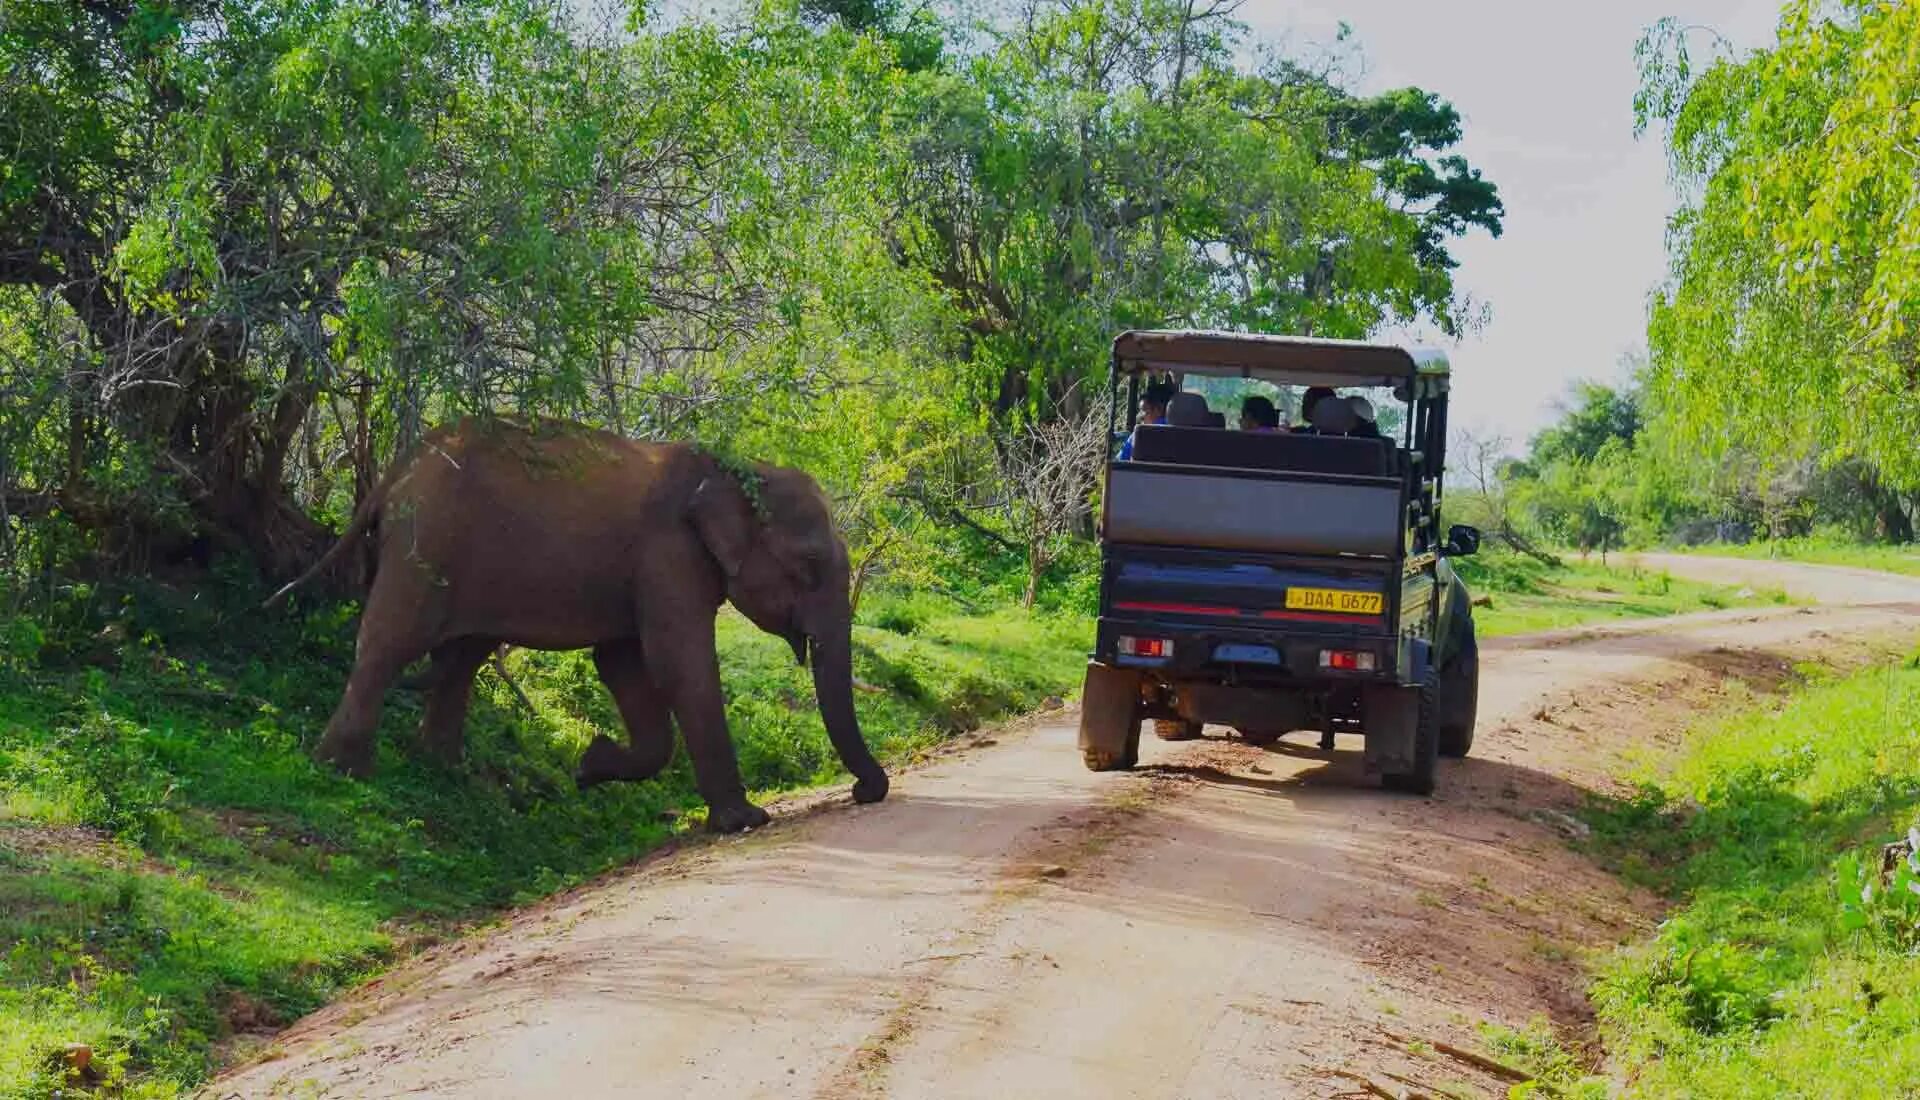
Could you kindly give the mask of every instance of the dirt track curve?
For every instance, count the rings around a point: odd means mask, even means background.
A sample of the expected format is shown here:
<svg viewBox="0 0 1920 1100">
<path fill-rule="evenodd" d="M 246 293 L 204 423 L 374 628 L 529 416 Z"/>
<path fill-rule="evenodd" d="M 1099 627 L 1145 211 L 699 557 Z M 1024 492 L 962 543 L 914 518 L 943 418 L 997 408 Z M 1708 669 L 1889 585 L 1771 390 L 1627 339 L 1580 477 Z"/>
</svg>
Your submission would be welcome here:
<svg viewBox="0 0 1920 1100">
<path fill-rule="evenodd" d="M 1446 763 L 1432 800 L 1387 794 L 1361 778 L 1357 739 L 1322 754 L 1302 734 L 1271 751 L 1223 740 L 1143 746 L 1142 768 L 1099 776 L 1081 770 L 1070 710 L 976 738 L 974 748 L 899 777 L 887 803 L 788 812 L 756 836 L 695 846 L 518 916 L 501 932 L 442 948 L 292 1028 L 266 1060 L 216 1081 L 208 1095 L 682 1097 L 1248 1097 L 1365 1095 L 1365 1085 L 1504 1096 L 1504 1082 L 1464 1059 L 1427 1053 L 1434 1043 L 1476 1047 L 1474 1023 L 1547 1017 L 1576 1037 L 1587 1022 L 1576 955 L 1644 932 L 1654 908 L 1569 845 L 1583 827 L 1568 815 L 1622 755 L 1674 737 L 1676 720 L 1742 681 L 1760 691 L 1779 685 L 1802 655 L 1845 661 L 1920 633 L 1920 582 L 1846 569 L 1665 557 L 1650 564 L 1723 582 L 1786 586 L 1821 606 L 1736 611 L 1487 642 L 1475 757 Z"/>
</svg>

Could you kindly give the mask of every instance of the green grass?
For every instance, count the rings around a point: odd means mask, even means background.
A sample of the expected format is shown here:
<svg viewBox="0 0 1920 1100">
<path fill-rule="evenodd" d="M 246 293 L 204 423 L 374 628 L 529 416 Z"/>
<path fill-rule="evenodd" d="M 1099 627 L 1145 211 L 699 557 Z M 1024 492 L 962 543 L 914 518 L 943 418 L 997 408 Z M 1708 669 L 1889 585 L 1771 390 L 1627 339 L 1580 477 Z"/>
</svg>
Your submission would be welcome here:
<svg viewBox="0 0 1920 1100">
<path fill-rule="evenodd" d="M 1535 1080 L 1517 1085 L 1508 1090 L 1509 1100 L 1533 1100 L 1550 1097 L 1572 1100 L 1606 1100 L 1609 1094 L 1606 1079 L 1589 1073 L 1583 1061 L 1561 1043 L 1549 1021 L 1543 1017 L 1532 1021 L 1524 1028 L 1514 1028 L 1492 1023 L 1483 1023 L 1478 1030 L 1487 1049 L 1497 1060 L 1530 1073 Z"/>
<path fill-rule="evenodd" d="M 1906 662 L 1811 687 L 1783 707 L 1722 717 L 1693 732 L 1669 773 L 1647 784 L 1639 798 L 1605 807 L 1592 816 L 1601 847 L 1673 899 L 1675 907 L 1651 941 L 1624 950 L 1606 965 L 1592 992 L 1609 1048 L 1630 1077 L 1633 1095 L 1694 1097 L 1911 1096 L 1920 1091 L 1920 901 L 1909 869 L 1881 883 L 1880 848 L 1920 820 L 1920 654 Z"/>
<path fill-rule="evenodd" d="M 1683 548 L 1677 552 L 1755 559 L 1796 561 L 1870 569 L 1909 575 L 1920 575 L 1920 545 L 1869 544 L 1824 537 L 1806 537 L 1738 544 L 1712 544 Z"/>
<path fill-rule="evenodd" d="M 114 596 L 80 587 L 44 614 L 0 624 L 0 946 L 0 1097 L 46 1096 L 61 1085 L 50 1059 L 68 1043 L 91 1043 L 106 1086 L 129 1096 L 174 1096 L 204 1079 L 233 1031 L 291 1021 L 417 946 L 631 860 L 697 823 L 702 810 L 683 753 L 660 780 L 576 792 L 569 770 L 593 730 L 619 731 L 616 717 L 586 653 L 514 653 L 509 668 L 533 710 L 489 669 L 477 684 L 465 765 L 439 768 L 411 751 L 422 702 L 417 690 L 395 690 L 384 716 L 377 778 L 350 782 L 312 764 L 307 756 L 341 690 L 351 648 L 352 607 L 326 607 L 303 617 L 254 611 L 259 593 L 232 583 L 181 591 L 151 584 Z M 898 762 L 952 734 L 1076 688 L 1091 637 L 1085 618 L 998 608 L 971 615 L 949 600 L 876 596 L 865 605 L 855 637 L 863 730 L 882 758 Z M 813 703 L 811 682 L 784 644 L 728 613 L 719 632 L 730 719 L 748 785 L 763 794 L 842 778 Z"/>
<path fill-rule="evenodd" d="M 1781 590 L 1720 586 L 1677 578 L 1664 571 L 1644 569 L 1623 561 L 1611 565 L 1565 557 L 1557 568 L 1512 554 L 1492 554 L 1456 562 L 1475 597 L 1492 602 L 1475 610 L 1475 625 L 1481 638 L 1535 632 L 1616 620 L 1661 616 L 1734 607 L 1789 603 L 1789 596 Z"/>
</svg>

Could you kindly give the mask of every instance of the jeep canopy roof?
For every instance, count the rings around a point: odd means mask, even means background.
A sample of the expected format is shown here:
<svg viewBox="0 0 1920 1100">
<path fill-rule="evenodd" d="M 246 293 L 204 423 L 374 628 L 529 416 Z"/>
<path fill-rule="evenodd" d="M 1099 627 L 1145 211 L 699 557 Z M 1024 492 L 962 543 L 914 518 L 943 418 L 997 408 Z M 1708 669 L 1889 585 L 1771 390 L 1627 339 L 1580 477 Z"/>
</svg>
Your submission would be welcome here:
<svg viewBox="0 0 1920 1100">
<path fill-rule="evenodd" d="M 1329 386 L 1395 386 L 1414 378 L 1422 379 L 1421 393 L 1445 392 L 1449 368 L 1445 354 L 1437 349 L 1338 340 L 1230 332 L 1128 330 L 1117 336 L 1112 347 L 1116 371 L 1129 374 L 1154 371 L 1253 378 L 1275 383 Z"/>
</svg>

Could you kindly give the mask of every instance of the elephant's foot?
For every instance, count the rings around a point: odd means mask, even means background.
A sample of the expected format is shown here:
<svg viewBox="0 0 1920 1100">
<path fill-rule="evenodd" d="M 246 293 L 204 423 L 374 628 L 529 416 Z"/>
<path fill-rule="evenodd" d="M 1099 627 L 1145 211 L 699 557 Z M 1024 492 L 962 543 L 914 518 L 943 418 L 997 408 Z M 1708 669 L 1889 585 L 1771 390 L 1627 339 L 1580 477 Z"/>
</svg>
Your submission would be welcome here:
<svg viewBox="0 0 1920 1100">
<path fill-rule="evenodd" d="M 668 747 L 646 752 L 638 752 L 604 735 L 597 735 L 583 754 L 575 773 L 576 786 L 582 791 L 608 781 L 641 781 L 653 778 L 663 770 L 670 754 Z"/>
<path fill-rule="evenodd" d="M 328 733 L 322 739 L 314 754 L 316 761 L 329 765 L 341 773 L 354 778 L 366 778 L 374 772 L 374 747 L 370 738 L 347 738 Z"/>
<path fill-rule="evenodd" d="M 716 833 L 734 833 L 767 825 L 772 819 L 767 811 L 743 799 L 737 804 L 710 808 L 707 818 L 707 830 Z"/>
<path fill-rule="evenodd" d="M 585 750 L 575 773 L 576 786 L 581 790 L 586 790 L 605 782 L 628 779 L 630 768 L 629 754 L 625 748 L 604 735 L 597 735 Z"/>
<path fill-rule="evenodd" d="M 852 797 L 856 803 L 865 804 L 875 803 L 884 799 L 889 791 L 889 779 L 884 771 L 876 770 L 873 775 L 857 779 L 852 788 Z"/>
</svg>

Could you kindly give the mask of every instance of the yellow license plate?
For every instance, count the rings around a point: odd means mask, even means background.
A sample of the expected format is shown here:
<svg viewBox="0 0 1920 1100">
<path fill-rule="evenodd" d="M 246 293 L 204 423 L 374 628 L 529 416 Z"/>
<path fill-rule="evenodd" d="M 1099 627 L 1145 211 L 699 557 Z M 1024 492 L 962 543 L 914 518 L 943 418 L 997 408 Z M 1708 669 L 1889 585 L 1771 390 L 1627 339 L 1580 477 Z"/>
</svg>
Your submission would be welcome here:
<svg viewBox="0 0 1920 1100">
<path fill-rule="evenodd" d="M 1288 588 L 1285 597 L 1285 608 L 1295 610 L 1308 610 L 1352 614 L 1378 615 L 1384 611 L 1384 596 L 1379 593 L 1316 588 Z"/>
</svg>

